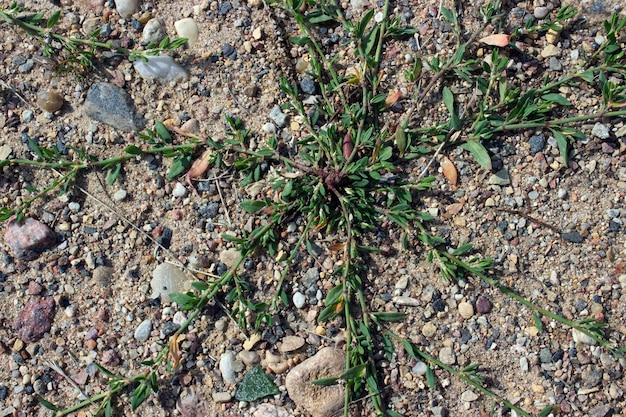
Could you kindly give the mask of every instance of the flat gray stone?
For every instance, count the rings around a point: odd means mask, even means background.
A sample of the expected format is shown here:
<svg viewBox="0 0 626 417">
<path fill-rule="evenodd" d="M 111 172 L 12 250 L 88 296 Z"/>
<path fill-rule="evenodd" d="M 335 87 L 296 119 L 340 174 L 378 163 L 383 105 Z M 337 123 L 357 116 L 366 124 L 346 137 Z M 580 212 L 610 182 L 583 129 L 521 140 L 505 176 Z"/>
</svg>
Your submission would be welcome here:
<svg viewBox="0 0 626 417">
<path fill-rule="evenodd" d="M 139 324 L 135 330 L 134 334 L 134 338 L 139 341 L 143 342 L 147 340 L 150 336 L 150 334 L 152 330 L 152 324 L 151 320 L 147 319 L 146 319 Z"/>
<path fill-rule="evenodd" d="M 509 185 L 511 181 L 508 172 L 505 168 L 504 168 L 494 174 L 489 178 L 488 183 L 492 185 L 497 185 L 502 186 Z"/>
<path fill-rule="evenodd" d="M 190 280 L 186 274 L 179 268 L 174 265 L 167 263 L 162 263 L 155 268 L 153 272 L 153 278 L 151 282 L 152 298 L 156 298 L 160 297 L 162 302 L 167 303 L 171 301 L 169 294 L 174 293 L 183 293 L 189 290 L 190 286 Z"/>
<path fill-rule="evenodd" d="M 91 119 L 118 129 L 123 131 L 130 132 L 144 130 L 146 123 L 144 117 L 138 113 L 130 96 L 124 89 L 109 83 L 100 82 L 92 85 L 87 93 L 83 110 L 85 115 Z"/>
</svg>

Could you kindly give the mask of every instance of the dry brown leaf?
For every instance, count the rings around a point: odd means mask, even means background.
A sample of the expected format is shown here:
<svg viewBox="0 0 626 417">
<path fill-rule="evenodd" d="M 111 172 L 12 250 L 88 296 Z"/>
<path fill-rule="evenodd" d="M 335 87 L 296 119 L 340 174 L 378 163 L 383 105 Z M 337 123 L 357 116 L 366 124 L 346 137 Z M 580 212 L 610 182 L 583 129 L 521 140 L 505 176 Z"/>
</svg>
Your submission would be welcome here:
<svg viewBox="0 0 626 417">
<path fill-rule="evenodd" d="M 209 165 L 209 161 L 211 154 L 211 150 L 205 150 L 200 158 L 196 159 L 193 163 L 190 169 L 187 173 L 187 179 L 194 179 L 199 177 L 207 171 Z"/>
<path fill-rule="evenodd" d="M 338 252 L 344 249 L 346 245 L 344 241 L 343 243 L 334 244 L 329 247 L 329 249 L 333 252 Z"/>
<path fill-rule="evenodd" d="M 387 109 L 391 107 L 398 101 L 401 96 L 401 92 L 400 91 L 396 91 L 394 92 L 390 92 L 386 98 L 384 102 L 384 108 Z"/>
<path fill-rule="evenodd" d="M 487 36 L 480 39 L 480 42 L 493 46 L 503 47 L 508 45 L 510 41 L 511 36 L 507 34 L 494 34 Z"/>
<path fill-rule="evenodd" d="M 456 168 L 454 164 L 450 160 L 450 159 L 444 156 L 440 163 L 441 168 L 444 175 L 453 186 L 457 186 L 458 177 L 458 173 Z"/>
</svg>

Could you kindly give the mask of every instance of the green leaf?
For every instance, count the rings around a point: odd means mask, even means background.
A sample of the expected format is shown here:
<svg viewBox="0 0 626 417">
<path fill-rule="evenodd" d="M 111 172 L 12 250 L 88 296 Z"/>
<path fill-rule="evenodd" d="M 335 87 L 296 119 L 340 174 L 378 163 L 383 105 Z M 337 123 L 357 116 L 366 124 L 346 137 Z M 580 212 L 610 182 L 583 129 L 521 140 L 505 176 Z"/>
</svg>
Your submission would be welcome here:
<svg viewBox="0 0 626 417">
<path fill-rule="evenodd" d="M 337 381 L 341 378 L 335 377 L 333 378 L 324 378 L 316 379 L 312 381 L 311 380 L 312 384 L 319 386 L 329 386 L 337 384 Z"/>
<path fill-rule="evenodd" d="M 203 282 L 199 281 L 196 281 L 191 284 L 193 288 L 200 292 L 207 290 L 209 287 L 208 285 Z"/>
<path fill-rule="evenodd" d="M 149 397 L 150 393 L 150 387 L 147 382 L 147 380 L 143 380 L 140 384 L 133 392 L 131 396 L 131 410 L 134 411 Z"/>
<path fill-rule="evenodd" d="M 455 256 L 459 256 L 464 254 L 471 250 L 473 245 L 471 243 L 467 243 L 462 245 L 452 252 L 452 255 Z"/>
<path fill-rule="evenodd" d="M 427 365 L 427 369 L 426 376 L 428 385 L 430 389 L 434 389 L 436 385 L 436 382 L 434 373 L 431 366 Z"/>
<path fill-rule="evenodd" d="M 134 145 L 131 145 L 124 149 L 124 151 L 127 153 L 131 155 L 140 155 L 143 153 L 142 149 Z"/>
<path fill-rule="evenodd" d="M 561 132 L 557 130 L 551 129 L 552 132 L 557 142 L 558 147 L 563 163 L 567 168 L 569 161 L 569 144 L 567 139 L 565 135 Z"/>
<path fill-rule="evenodd" d="M 246 200 L 241 202 L 241 206 L 246 212 L 254 214 L 261 210 L 267 206 L 267 202 L 260 200 Z"/>
<path fill-rule="evenodd" d="M 309 38 L 307 37 L 291 37 L 290 36 L 289 41 L 297 45 L 302 46 L 307 44 L 311 42 Z"/>
<path fill-rule="evenodd" d="M 158 136 L 164 141 L 168 143 L 171 143 L 171 136 L 169 132 L 162 122 L 156 119 L 155 124 L 155 131 Z"/>
<path fill-rule="evenodd" d="M 535 327 L 540 331 L 543 331 L 543 323 L 541 320 L 541 316 L 536 312 L 534 312 L 533 315 L 533 319 Z"/>
<path fill-rule="evenodd" d="M 470 152 L 476 161 L 484 168 L 490 171 L 492 168 L 492 162 L 487 150 L 482 143 L 473 140 L 469 140 L 461 145 L 462 148 Z"/>
<path fill-rule="evenodd" d="M 565 98 L 565 97 L 560 94 L 556 93 L 550 93 L 542 96 L 542 99 L 546 101 L 552 102 L 558 104 L 558 105 L 567 106 L 571 105 L 571 102 Z"/>
<path fill-rule="evenodd" d="M 40 404 L 46 408 L 52 411 L 57 412 L 63 410 L 50 402 L 40 397 L 37 398 L 37 399 Z"/>
<path fill-rule="evenodd" d="M 198 298 L 194 295 L 185 294 L 181 293 L 172 293 L 168 295 L 170 297 L 172 301 L 176 302 L 177 304 L 184 305 L 194 301 Z"/>
<path fill-rule="evenodd" d="M 358 377 L 363 376 L 367 363 L 364 363 L 357 365 L 350 368 L 345 371 L 345 372 L 338 378 L 346 381 L 354 379 Z"/>
<path fill-rule="evenodd" d="M 172 179 L 178 176 L 184 172 L 191 163 L 191 158 L 192 158 L 191 154 L 183 154 L 185 155 L 180 155 L 174 158 L 173 163 L 166 176 L 167 179 Z"/>
<path fill-rule="evenodd" d="M 552 412 L 554 407 L 551 405 L 547 405 L 538 415 L 538 417 L 546 417 Z"/>
<path fill-rule="evenodd" d="M 113 373 L 107 369 L 97 363 L 94 363 L 94 364 L 99 371 L 103 374 L 109 378 L 115 379 L 120 378 L 120 376 Z"/>
<path fill-rule="evenodd" d="M 272 381 L 259 365 L 257 366 L 245 375 L 235 395 L 235 398 L 240 401 L 252 402 L 264 397 L 277 394 L 279 393 L 279 389 Z"/>
<path fill-rule="evenodd" d="M 49 18 L 46 25 L 47 29 L 49 29 L 53 27 L 59 20 L 61 16 L 61 10 L 56 10 Z"/>
<path fill-rule="evenodd" d="M 107 184 L 110 186 L 114 184 L 118 177 L 121 171 L 122 165 L 121 163 L 117 163 L 109 172 L 108 176 L 107 177 Z"/>
</svg>

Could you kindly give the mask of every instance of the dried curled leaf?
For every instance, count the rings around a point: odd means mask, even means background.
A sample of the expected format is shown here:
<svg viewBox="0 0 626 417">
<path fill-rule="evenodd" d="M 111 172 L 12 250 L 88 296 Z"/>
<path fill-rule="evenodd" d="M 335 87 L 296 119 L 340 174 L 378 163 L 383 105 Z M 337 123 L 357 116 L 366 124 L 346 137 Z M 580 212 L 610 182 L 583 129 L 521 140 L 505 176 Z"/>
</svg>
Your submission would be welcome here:
<svg viewBox="0 0 626 417">
<path fill-rule="evenodd" d="M 440 164 L 443 173 L 446 178 L 453 186 L 457 185 L 458 178 L 458 174 L 457 170 L 455 166 L 448 157 L 444 156 L 441 161 Z"/>
<path fill-rule="evenodd" d="M 211 150 L 205 150 L 201 156 L 201 157 L 194 161 L 190 169 L 187 173 L 187 179 L 194 179 L 199 177 L 206 172 L 208 168 L 211 155 Z"/>
<path fill-rule="evenodd" d="M 494 34 L 481 38 L 479 41 L 487 45 L 494 46 L 503 47 L 508 45 L 510 41 L 511 36 L 507 34 Z"/>
</svg>

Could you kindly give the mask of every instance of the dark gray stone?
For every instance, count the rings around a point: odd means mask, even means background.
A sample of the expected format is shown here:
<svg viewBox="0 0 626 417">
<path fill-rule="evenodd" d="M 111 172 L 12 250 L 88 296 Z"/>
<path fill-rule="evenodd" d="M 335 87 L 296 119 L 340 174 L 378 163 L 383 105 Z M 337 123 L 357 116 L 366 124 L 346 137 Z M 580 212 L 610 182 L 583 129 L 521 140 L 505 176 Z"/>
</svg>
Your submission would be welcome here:
<svg viewBox="0 0 626 417">
<path fill-rule="evenodd" d="M 125 90 L 112 84 L 100 82 L 92 85 L 87 94 L 84 106 L 84 114 L 91 119 L 118 129 L 127 132 L 139 131 L 145 128 L 146 123 L 144 117 L 138 113 L 130 96 Z"/>
<path fill-rule="evenodd" d="M 578 232 L 564 232 L 566 233 L 562 233 L 562 239 L 567 242 L 576 243 L 582 243 L 584 239 Z"/>
<path fill-rule="evenodd" d="M 531 137 L 530 136 L 529 142 L 531 155 L 534 155 L 540 152 L 544 149 L 546 142 L 545 136 L 543 135 L 535 135 Z"/>
</svg>

